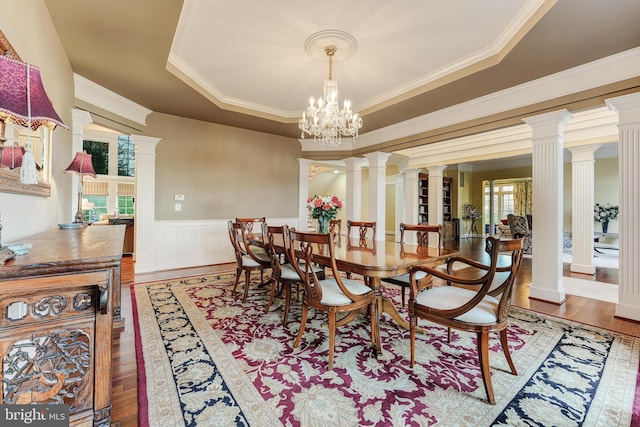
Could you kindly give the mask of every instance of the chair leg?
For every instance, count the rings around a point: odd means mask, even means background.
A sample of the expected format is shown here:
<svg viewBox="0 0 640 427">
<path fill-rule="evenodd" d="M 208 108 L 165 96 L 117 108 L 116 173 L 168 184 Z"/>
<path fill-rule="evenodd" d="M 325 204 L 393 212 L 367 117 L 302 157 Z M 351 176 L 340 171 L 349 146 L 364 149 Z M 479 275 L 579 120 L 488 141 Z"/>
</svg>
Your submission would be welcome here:
<svg viewBox="0 0 640 427">
<path fill-rule="evenodd" d="M 233 294 L 235 294 L 239 281 L 242 271 L 240 268 L 237 268 L 236 271 L 236 278 L 232 293 Z"/>
<path fill-rule="evenodd" d="M 328 370 L 333 370 L 333 362 L 335 342 L 336 320 L 336 312 L 332 310 L 328 311 L 329 319 L 329 347 L 328 366 Z"/>
<path fill-rule="evenodd" d="M 401 285 L 401 291 L 402 307 L 405 307 L 406 305 L 405 293 L 406 287 L 405 285 Z"/>
<path fill-rule="evenodd" d="M 245 270 L 245 286 L 242 302 L 245 302 L 248 295 L 248 291 L 250 280 L 250 272 L 249 270 Z"/>
<path fill-rule="evenodd" d="M 415 335 L 417 323 L 417 318 L 415 315 L 411 315 L 410 318 L 410 367 L 412 368 L 414 367 L 415 355 Z"/>
<path fill-rule="evenodd" d="M 290 282 L 284 282 L 283 285 L 285 292 L 285 303 L 283 319 L 283 325 L 285 325 L 286 327 L 290 304 L 291 294 L 291 286 L 292 286 Z"/>
<path fill-rule="evenodd" d="M 496 403 L 493 390 L 489 362 L 488 339 L 488 331 L 477 332 L 477 340 L 479 360 L 485 389 L 489 403 L 495 405 Z"/>
<path fill-rule="evenodd" d="M 299 331 L 295 341 L 293 347 L 296 348 L 298 347 L 305 329 L 308 313 L 308 307 L 307 305 L 303 303 L 301 318 Z"/>
<path fill-rule="evenodd" d="M 507 332 L 506 328 L 500 331 L 500 337 L 503 351 L 510 368 L 513 375 L 518 375 L 517 371 L 511 357 L 509 348 L 508 343 Z"/>
<path fill-rule="evenodd" d="M 451 328 L 448 327 L 447 330 L 447 342 L 449 343 L 451 342 L 452 332 Z"/>
<path fill-rule="evenodd" d="M 274 281 L 273 282 L 271 287 L 270 298 L 267 305 L 265 309 L 265 313 L 269 313 L 268 312 L 275 298 L 276 292 L 277 292 L 278 282 Z"/>
</svg>

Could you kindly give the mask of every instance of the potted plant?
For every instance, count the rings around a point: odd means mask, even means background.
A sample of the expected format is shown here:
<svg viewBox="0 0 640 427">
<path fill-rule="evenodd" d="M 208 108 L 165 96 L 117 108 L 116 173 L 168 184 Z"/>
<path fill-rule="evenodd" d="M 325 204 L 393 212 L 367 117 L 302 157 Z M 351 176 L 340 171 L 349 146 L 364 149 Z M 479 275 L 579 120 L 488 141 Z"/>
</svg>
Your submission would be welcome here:
<svg viewBox="0 0 640 427">
<path fill-rule="evenodd" d="M 597 202 L 594 207 L 594 219 L 601 223 L 603 233 L 606 234 L 608 230 L 609 221 L 617 219 L 619 209 L 617 205 L 615 206 L 608 203 L 606 205 L 602 205 Z"/>
</svg>

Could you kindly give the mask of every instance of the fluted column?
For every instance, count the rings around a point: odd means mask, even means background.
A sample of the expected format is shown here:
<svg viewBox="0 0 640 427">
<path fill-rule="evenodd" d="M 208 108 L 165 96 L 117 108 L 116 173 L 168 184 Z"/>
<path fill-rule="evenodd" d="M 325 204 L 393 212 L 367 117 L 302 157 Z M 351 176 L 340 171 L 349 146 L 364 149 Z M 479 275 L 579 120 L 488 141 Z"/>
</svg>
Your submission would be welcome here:
<svg viewBox="0 0 640 427">
<path fill-rule="evenodd" d="M 298 230 L 303 231 L 308 231 L 308 224 L 309 212 L 306 206 L 306 202 L 309 196 L 309 167 L 313 161 L 311 160 L 302 158 L 298 158 L 299 172 L 298 219 Z"/>
<path fill-rule="evenodd" d="M 391 154 L 380 152 L 374 152 L 365 155 L 369 163 L 369 178 L 368 201 L 368 212 L 369 220 L 376 221 L 378 230 L 376 234 L 376 240 L 381 241 L 385 241 L 386 215 L 386 163 Z"/>
<path fill-rule="evenodd" d="M 362 187 L 362 167 L 363 159 L 361 158 L 352 157 L 343 160 L 346 166 L 346 195 L 345 218 L 348 220 L 361 220 Z"/>
<path fill-rule="evenodd" d="M 399 242 L 400 238 L 399 223 L 405 222 L 406 214 L 405 187 L 406 179 L 405 174 L 401 173 L 395 176 L 395 211 L 394 234 L 394 241 Z"/>
<path fill-rule="evenodd" d="M 572 154 L 572 262 L 569 269 L 573 272 L 588 274 L 595 274 L 594 253 L 594 221 L 593 217 L 594 195 L 594 154 L 601 145 L 597 144 L 569 148 Z"/>
<path fill-rule="evenodd" d="M 406 169 L 404 172 L 405 181 L 404 196 L 405 209 L 404 220 L 407 224 L 419 224 L 419 169 Z M 410 242 L 415 244 L 415 233 L 409 233 L 408 239 L 413 238 L 414 242 Z M 398 230 L 399 228 L 399 220 L 398 222 Z M 397 239 L 399 242 L 399 234 Z"/>
<path fill-rule="evenodd" d="M 563 185 L 563 133 L 565 124 L 573 117 L 567 110 L 561 110 L 523 119 L 532 129 L 533 212 L 532 237 L 532 283 L 529 297 L 562 304 L 565 299 L 562 269 L 562 219 Z"/>
<path fill-rule="evenodd" d="M 135 167 L 136 175 L 136 192 L 135 201 L 136 207 L 135 246 L 135 273 L 147 272 L 156 270 L 155 261 L 155 171 L 156 147 L 161 138 L 138 135 L 130 135 L 135 144 L 136 163 Z"/>
<path fill-rule="evenodd" d="M 431 166 L 427 168 L 429 177 L 428 185 L 429 203 L 429 225 L 438 225 L 443 223 L 443 172 L 447 166 L 438 165 L 436 166 Z"/>
<path fill-rule="evenodd" d="M 619 192 L 620 196 L 619 217 L 619 296 L 614 315 L 640 321 L 640 255 L 640 93 L 632 94 L 610 99 L 606 101 L 609 108 L 618 112 L 619 116 Z"/>
</svg>

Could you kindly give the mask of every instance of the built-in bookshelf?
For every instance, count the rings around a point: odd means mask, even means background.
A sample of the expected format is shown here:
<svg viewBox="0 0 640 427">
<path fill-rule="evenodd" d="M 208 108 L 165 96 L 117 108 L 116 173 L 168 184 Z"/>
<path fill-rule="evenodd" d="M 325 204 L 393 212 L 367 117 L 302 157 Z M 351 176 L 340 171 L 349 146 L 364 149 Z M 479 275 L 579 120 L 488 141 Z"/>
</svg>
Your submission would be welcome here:
<svg viewBox="0 0 640 427">
<path fill-rule="evenodd" d="M 427 174 L 420 173 L 418 181 L 419 185 L 419 201 L 418 205 L 419 213 L 419 223 L 429 223 L 428 213 L 429 209 L 429 191 L 428 184 L 429 178 Z M 453 179 L 449 177 L 443 177 L 443 221 L 452 221 L 452 185 Z"/>
</svg>

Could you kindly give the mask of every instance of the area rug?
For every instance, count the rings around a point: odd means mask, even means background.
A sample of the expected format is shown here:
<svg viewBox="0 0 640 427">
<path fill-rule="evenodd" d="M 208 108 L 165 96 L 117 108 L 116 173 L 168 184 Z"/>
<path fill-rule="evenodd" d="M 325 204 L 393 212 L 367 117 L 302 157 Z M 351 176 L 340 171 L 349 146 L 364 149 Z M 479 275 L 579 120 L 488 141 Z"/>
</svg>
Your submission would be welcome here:
<svg viewBox="0 0 640 427">
<path fill-rule="evenodd" d="M 326 314 L 312 312 L 300 348 L 291 348 L 299 327 L 300 304 L 293 301 L 287 326 L 282 326 L 282 304 L 279 300 L 265 313 L 268 291 L 253 282 L 245 303 L 232 293 L 234 274 L 227 273 L 132 286 L 139 378 L 140 426 L 217 425 L 264 426 L 488 426 L 492 425 L 551 426 L 628 426 L 640 422 L 640 402 L 637 396 L 640 339 L 514 308 L 510 311 L 509 344 L 519 375 L 511 375 L 496 335 L 490 343 L 490 360 L 497 405 L 487 404 L 472 334 L 454 332 L 451 343 L 446 342 L 447 329 L 422 321 L 427 333 L 418 334 L 414 369 L 409 366 L 409 334 L 384 313 L 380 321 L 384 355 L 377 359 L 370 354 L 370 332 L 365 316 L 337 330 L 334 370 L 327 371 L 328 352 Z M 400 291 L 385 287 L 384 294 L 398 303 Z"/>
<path fill-rule="evenodd" d="M 600 267 L 618 269 L 619 267 L 619 251 L 611 249 L 603 248 L 596 249 L 600 252 L 594 252 L 593 265 L 596 267 Z M 563 250 L 563 263 L 572 263 L 572 253 L 571 249 Z"/>
</svg>

